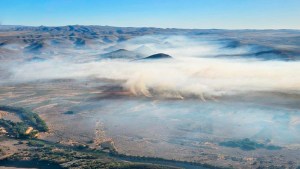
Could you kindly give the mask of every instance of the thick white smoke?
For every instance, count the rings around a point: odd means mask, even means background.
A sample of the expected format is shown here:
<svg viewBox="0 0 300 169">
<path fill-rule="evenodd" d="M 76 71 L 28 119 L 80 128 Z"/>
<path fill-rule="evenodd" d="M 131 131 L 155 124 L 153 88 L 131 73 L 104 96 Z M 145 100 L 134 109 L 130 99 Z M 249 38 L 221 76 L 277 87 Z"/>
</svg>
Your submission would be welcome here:
<svg viewBox="0 0 300 169">
<path fill-rule="evenodd" d="M 0 66 L 10 73 L 10 78 L 3 81 L 8 82 L 18 82 L 64 78 L 71 78 L 75 79 L 88 78 L 104 78 L 122 81 L 121 86 L 135 95 L 143 95 L 148 97 L 157 96 L 172 98 L 197 97 L 202 99 L 218 97 L 219 96 L 241 94 L 254 91 L 286 92 L 298 94 L 300 90 L 300 62 L 268 61 L 209 58 L 209 55 L 246 53 L 248 49 L 244 48 L 238 48 L 231 50 L 222 48 L 220 44 L 212 41 L 187 38 L 182 36 L 149 36 L 145 37 L 141 37 L 117 44 L 111 48 L 124 48 L 128 50 L 140 50 L 150 54 L 163 52 L 172 55 L 175 59 L 150 61 L 109 60 L 95 61 L 91 61 L 83 63 L 77 63 L 68 59 L 63 59 L 71 57 L 56 57 L 56 59 L 40 62 L 28 62 L 20 64 L 4 65 Z"/>
<path fill-rule="evenodd" d="M 80 64 L 67 62 L 57 61 L 50 62 L 34 63 L 20 65 L 11 70 L 13 75 L 11 81 L 28 81 L 44 79 L 67 78 L 72 78 L 77 79 L 89 77 L 102 78 L 125 81 L 121 85 L 135 95 L 174 97 L 179 98 L 194 96 L 204 99 L 218 96 L 238 94 L 254 91 L 265 91 L 288 92 L 299 93 L 300 89 L 300 62 L 295 62 L 267 61 L 269 62 L 257 61 L 229 60 L 219 59 L 199 58 L 197 59 L 184 59 L 143 62 L 139 61 L 135 62 L 129 61 L 105 61 L 85 63 Z"/>
</svg>

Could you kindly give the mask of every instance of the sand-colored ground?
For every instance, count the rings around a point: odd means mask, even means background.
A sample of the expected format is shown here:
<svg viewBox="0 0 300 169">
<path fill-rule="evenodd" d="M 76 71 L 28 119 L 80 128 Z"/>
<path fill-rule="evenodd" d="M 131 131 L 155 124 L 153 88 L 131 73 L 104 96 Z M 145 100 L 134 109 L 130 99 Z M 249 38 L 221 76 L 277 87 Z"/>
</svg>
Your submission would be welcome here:
<svg viewBox="0 0 300 169">
<path fill-rule="evenodd" d="M 93 148 L 97 148 L 101 143 L 111 139 L 118 152 L 130 155 L 156 157 L 211 164 L 215 165 L 239 168 L 248 168 L 260 166 L 280 165 L 292 168 L 299 165 L 300 158 L 299 149 L 295 147 L 291 149 L 284 149 L 276 151 L 270 151 L 262 149 L 254 151 L 245 151 L 235 148 L 220 147 L 217 143 L 218 138 L 209 134 L 202 134 L 198 136 L 199 140 L 188 139 L 187 133 L 192 133 L 188 130 L 172 130 L 176 128 L 171 124 L 177 124 L 179 120 L 171 119 L 165 123 L 161 123 L 157 120 L 153 119 L 152 125 L 145 117 L 136 114 L 148 105 L 148 101 L 133 105 L 129 104 L 126 111 L 122 107 L 126 102 L 124 101 L 131 99 L 123 95 L 119 97 L 107 97 L 107 94 L 103 95 L 100 88 L 91 86 L 97 86 L 98 81 L 93 81 L 89 82 L 90 86 L 73 81 L 65 82 L 54 82 L 35 84 L 26 84 L 15 86 L 0 87 L 1 97 L 11 95 L 13 96 L 0 101 L 0 104 L 12 105 L 22 107 L 29 108 L 37 112 L 46 122 L 50 130 L 46 133 L 40 133 L 39 138 L 50 141 L 68 145 L 88 145 Z M 151 101 L 149 104 L 154 107 L 159 105 L 157 101 Z M 11 143 L 0 143 L 12 146 L 12 151 L 18 151 Z M 69 110 L 74 111 L 74 114 L 64 114 Z M 165 114 L 153 114 L 164 118 Z M 136 116 L 139 121 L 133 121 Z"/>
</svg>

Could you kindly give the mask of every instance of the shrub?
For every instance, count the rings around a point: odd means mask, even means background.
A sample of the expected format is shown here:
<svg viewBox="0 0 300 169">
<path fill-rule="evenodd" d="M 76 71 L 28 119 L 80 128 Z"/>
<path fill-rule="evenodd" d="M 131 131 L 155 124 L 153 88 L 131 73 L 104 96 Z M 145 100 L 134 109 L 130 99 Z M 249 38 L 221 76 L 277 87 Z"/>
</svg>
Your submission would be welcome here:
<svg viewBox="0 0 300 169">
<path fill-rule="evenodd" d="M 11 112 L 13 112 L 19 115 L 25 124 L 26 123 L 28 125 L 34 126 L 35 128 L 41 132 L 45 132 L 48 131 L 48 128 L 44 120 L 43 120 L 35 113 L 26 109 L 17 107 L 7 106 L 0 106 L 0 110 Z"/>
</svg>

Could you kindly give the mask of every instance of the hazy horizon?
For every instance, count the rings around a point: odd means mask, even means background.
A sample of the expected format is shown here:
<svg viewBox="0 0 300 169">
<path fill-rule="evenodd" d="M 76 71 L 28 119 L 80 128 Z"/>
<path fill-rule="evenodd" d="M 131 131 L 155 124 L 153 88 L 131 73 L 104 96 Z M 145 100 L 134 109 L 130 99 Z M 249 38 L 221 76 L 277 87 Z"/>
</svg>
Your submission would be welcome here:
<svg viewBox="0 0 300 169">
<path fill-rule="evenodd" d="M 191 28 L 173 27 L 154 27 L 148 26 L 150 27 L 144 26 L 124 26 L 106 25 L 100 25 L 76 24 L 58 25 L 26 25 L 10 24 L 8 25 L 4 24 L 0 24 L 0 26 L 13 26 L 30 27 L 59 27 L 76 26 L 92 26 L 107 27 L 124 28 L 147 28 L 164 29 L 171 29 L 194 30 L 256 30 L 260 31 L 267 30 L 291 30 L 300 31 L 300 28 L 294 28 L 296 29 L 290 28 L 239 28 L 235 29 L 219 28 Z"/>
</svg>

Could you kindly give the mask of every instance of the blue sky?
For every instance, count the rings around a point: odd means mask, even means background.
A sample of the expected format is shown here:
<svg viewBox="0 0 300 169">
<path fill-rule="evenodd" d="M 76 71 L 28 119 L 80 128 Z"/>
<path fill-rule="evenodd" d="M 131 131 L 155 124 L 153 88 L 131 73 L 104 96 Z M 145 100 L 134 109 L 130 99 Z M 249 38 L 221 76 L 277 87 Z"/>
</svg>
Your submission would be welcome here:
<svg viewBox="0 0 300 169">
<path fill-rule="evenodd" d="M 214 28 L 237 29 L 270 29 L 279 29 L 283 28 L 290 29 L 300 29 L 300 0 L 0 0 L 0 23 L 7 25 L 30 25 L 37 26 L 41 25 L 52 26 L 68 25 L 72 24 L 91 25 L 131 26 L 137 27 L 150 26 L 148 27 L 191 28 Z"/>
</svg>

